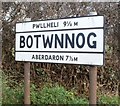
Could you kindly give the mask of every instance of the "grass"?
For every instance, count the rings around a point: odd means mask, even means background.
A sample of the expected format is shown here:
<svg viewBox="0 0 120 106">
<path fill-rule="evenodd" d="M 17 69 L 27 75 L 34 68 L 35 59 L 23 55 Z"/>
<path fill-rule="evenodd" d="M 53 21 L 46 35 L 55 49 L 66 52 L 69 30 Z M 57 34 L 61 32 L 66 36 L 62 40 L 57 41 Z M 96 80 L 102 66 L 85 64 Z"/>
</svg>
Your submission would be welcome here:
<svg viewBox="0 0 120 106">
<path fill-rule="evenodd" d="M 99 98 L 100 105 L 101 104 L 120 104 L 120 100 L 119 96 L 113 96 L 101 95 Z"/>
<path fill-rule="evenodd" d="M 31 104 L 89 104 L 89 101 L 85 98 L 76 96 L 74 92 L 73 91 L 69 91 L 64 88 L 64 87 L 57 84 L 46 84 L 41 88 L 43 89 L 38 88 L 33 84 L 31 82 L 31 95 L 30 93 L 31 100 Z M 23 95 L 24 97 L 23 91 L 24 93 L 24 86 L 23 84 L 19 84 L 19 85 L 13 87 L 9 87 L 8 81 L 7 83 L 7 77 L 3 77 L 6 78 L 6 79 L 3 79 L 3 83 L 2 88 L 3 89 L 2 102 L 4 104 L 23 104 L 24 99 Z M 101 104 L 119 104 L 119 102 L 120 100 L 118 96 L 113 96 L 101 95 L 97 95 L 99 96 L 98 103 Z"/>
</svg>

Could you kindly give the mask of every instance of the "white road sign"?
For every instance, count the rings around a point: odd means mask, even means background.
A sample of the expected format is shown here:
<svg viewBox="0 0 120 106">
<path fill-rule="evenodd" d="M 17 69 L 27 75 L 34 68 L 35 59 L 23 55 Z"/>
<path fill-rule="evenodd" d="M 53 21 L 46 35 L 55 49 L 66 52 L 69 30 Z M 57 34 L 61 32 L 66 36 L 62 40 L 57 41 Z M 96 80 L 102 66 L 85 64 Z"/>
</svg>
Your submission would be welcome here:
<svg viewBox="0 0 120 106">
<path fill-rule="evenodd" d="M 103 21 L 103 16 L 90 16 L 88 17 L 71 18 L 62 19 L 50 20 L 40 21 L 28 22 L 30 21 L 26 22 L 28 21 L 21 23 L 17 23 L 16 26 L 16 32 L 26 32 L 31 31 L 29 32 L 38 31 L 45 31 L 54 30 L 58 30 L 73 29 L 88 28 L 96 28 L 103 27 L 104 19 Z"/>
<path fill-rule="evenodd" d="M 59 63 L 76 64 L 97 65 L 103 65 L 104 63 L 104 37 L 103 33 L 104 33 L 103 29 L 104 25 L 104 20 L 103 16 L 88 16 L 86 17 L 73 18 L 59 19 L 53 20 L 39 21 L 29 22 L 17 23 L 16 26 L 16 52 L 15 57 L 16 61 L 23 61 L 38 62 Z"/>
</svg>

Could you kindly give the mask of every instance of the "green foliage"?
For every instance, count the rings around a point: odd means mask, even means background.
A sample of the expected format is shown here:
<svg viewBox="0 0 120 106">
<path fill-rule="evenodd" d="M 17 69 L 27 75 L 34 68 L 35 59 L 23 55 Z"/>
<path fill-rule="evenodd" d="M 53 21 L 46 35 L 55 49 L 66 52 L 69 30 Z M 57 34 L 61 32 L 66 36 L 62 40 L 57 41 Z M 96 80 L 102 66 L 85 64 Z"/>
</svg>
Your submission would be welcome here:
<svg viewBox="0 0 120 106">
<path fill-rule="evenodd" d="M 67 91 L 64 87 L 56 85 L 54 86 L 48 86 L 48 85 L 43 87 L 43 89 L 40 89 L 42 90 L 38 92 L 38 90 L 36 93 L 35 89 L 36 91 L 36 87 L 33 85 L 32 84 L 31 99 L 33 104 L 88 104 L 88 103 L 87 99 L 76 97 L 78 96 L 75 96 L 73 92 L 69 91 Z"/>
<path fill-rule="evenodd" d="M 30 94 L 31 100 L 31 104 L 72 104 L 70 105 L 75 104 L 87 104 L 89 103 L 87 99 L 83 97 L 81 98 L 75 95 L 74 91 L 68 91 L 62 86 L 60 86 L 57 84 L 54 85 L 49 83 L 44 85 L 44 86 L 40 88 L 42 89 L 36 87 L 32 82 L 31 85 L 31 96 Z M 3 90 L 2 95 L 3 93 L 2 98 L 2 103 L 5 104 L 23 104 L 23 94 L 24 96 L 23 92 L 25 91 L 23 91 L 24 87 L 23 84 L 20 84 L 16 86 L 12 87 L 9 86 L 8 82 L 7 77 L 4 76 L 3 79 L 3 83 L 2 88 Z M 120 97 L 116 96 L 111 96 L 113 97 L 109 96 L 103 95 L 99 97 L 98 105 L 99 104 L 120 104 L 118 103 L 120 100 L 117 99 Z M 4 79 L 5 78 L 7 79 Z"/>
<path fill-rule="evenodd" d="M 80 98 L 74 95 L 74 93 L 70 91 L 67 91 L 64 87 L 56 85 L 49 84 L 48 86 L 48 84 L 43 86 L 42 89 L 38 88 L 33 84 L 31 84 L 31 104 L 88 104 L 88 101 L 84 98 Z M 24 90 L 23 92 L 24 87 L 23 84 L 18 85 L 13 87 L 10 87 L 8 83 L 7 76 L 6 79 L 4 79 L 5 77 L 3 79 L 2 90 L 3 88 L 2 95 L 2 103 L 5 104 L 23 104 L 23 101 L 24 97 L 23 99 L 24 93 L 23 95 Z"/>
<path fill-rule="evenodd" d="M 22 92 L 20 88 L 12 89 L 10 87 L 6 87 L 3 92 L 3 96 L 2 103 L 5 104 L 19 104 L 23 103 L 23 90 Z"/>
<path fill-rule="evenodd" d="M 115 104 L 119 104 L 120 99 L 119 101 L 120 98 L 117 96 L 108 96 L 102 95 L 99 100 L 100 104 L 112 104 L 110 105 Z"/>
<path fill-rule="evenodd" d="M 2 90 L 3 88 L 2 93 L 2 103 L 5 104 L 22 104 L 23 102 L 23 86 L 22 85 L 14 87 L 15 88 L 11 87 L 10 87 L 6 84 L 8 83 L 3 83 Z"/>
</svg>

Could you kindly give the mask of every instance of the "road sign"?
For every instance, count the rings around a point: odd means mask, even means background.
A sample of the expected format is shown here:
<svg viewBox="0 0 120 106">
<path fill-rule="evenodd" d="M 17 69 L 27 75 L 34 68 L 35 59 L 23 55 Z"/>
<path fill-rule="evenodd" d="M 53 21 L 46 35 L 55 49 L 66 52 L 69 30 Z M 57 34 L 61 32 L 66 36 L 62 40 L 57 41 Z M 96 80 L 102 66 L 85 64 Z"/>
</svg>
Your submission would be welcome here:
<svg viewBox="0 0 120 106">
<path fill-rule="evenodd" d="M 15 57 L 16 61 L 23 61 L 38 62 L 57 63 L 76 64 L 97 65 L 102 65 L 104 64 L 103 59 L 104 61 L 104 37 L 103 33 L 104 33 L 103 29 L 104 25 L 104 20 L 103 16 L 87 16 L 85 17 L 72 18 L 60 19 L 51 20 L 39 21 L 29 22 L 17 23 L 16 26 L 16 49 Z"/>
</svg>

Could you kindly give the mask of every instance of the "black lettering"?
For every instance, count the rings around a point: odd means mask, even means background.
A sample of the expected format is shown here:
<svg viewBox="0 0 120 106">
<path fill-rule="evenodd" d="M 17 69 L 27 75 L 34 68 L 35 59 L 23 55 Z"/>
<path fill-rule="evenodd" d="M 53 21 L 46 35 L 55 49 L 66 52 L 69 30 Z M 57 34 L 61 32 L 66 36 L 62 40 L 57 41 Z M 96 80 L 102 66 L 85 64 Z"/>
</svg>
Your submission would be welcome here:
<svg viewBox="0 0 120 106">
<path fill-rule="evenodd" d="M 74 32 L 72 35 L 72 41 L 70 38 L 68 34 L 65 34 L 66 39 L 65 40 L 65 48 L 68 48 L 68 40 L 70 45 L 73 49 L 74 47 Z"/>
<path fill-rule="evenodd" d="M 64 56 L 61 56 L 60 54 L 60 60 L 64 60 Z"/>
<path fill-rule="evenodd" d="M 40 25 L 36 24 L 36 28 L 39 28 L 39 26 Z"/>
<path fill-rule="evenodd" d="M 46 40 L 44 35 L 42 36 L 43 38 L 43 42 L 44 48 L 46 48 L 48 44 L 49 48 L 53 47 L 52 46 L 53 38 L 53 33 L 51 36 L 47 36 L 47 38 Z M 51 38 L 51 39 L 50 40 L 50 38 Z"/>
<path fill-rule="evenodd" d="M 74 26 L 78 26 L 78 22 L 74 22 Z"/>
<path fill-rule="evenodd" d="M 63 34 L 61 34 L 61 38 L 60 40 L 57 34 L 55 34 L 55 48 L 57 48 L 57 45 L 59 43 L 60 47 L 63 48 Z M 58 43 L 57 43 L 57 42 L 58 42 Z"/>
<path fill-rule="evenodd" d="M 25 46 L 25 37 L 24 36 L 20 36 L 20 48 L 24 48 Z"/>
<path fill-rule="evenodd" d="M 52 58 L 50 54 L 49 56 L 49 60 L 52 60 Z"/>
<path fill-rule="evenodd" d="M 44 55 L 41 56 L 44 61 Z"/>
<path fill-rule="evenodd" d="M 34 36 L 36 39 L 36 48 L 38 48 L 38 38 L 42 36 L 40 35 L 34 35 Z"/>
<path fill-rule="evenodd" d="M 32 59 L 35 59 L 35 57 L 36 56 L 32 55 Z"/>
<path fill-rule="evenodd" d="M 45 28 L 43 26 L 44 24 L 45 23 L 41 24 L 40 23 L 40 28 Z"/>
<path fill-rule="evenodd" d="M 57 54 L 56 59 L 57 60 L 59 60 L 59 56 Z"/>
<path fill-rule="evenodd" d="M 48 55 L 45 55 L 45 60 L 48 60 Z"/>
<path fill-rule="evenodd" d="M 40 58 L 38 57 L 40 56 L 36 55 L 36 60 Z"/>
<path fill-rule="evenodd" d="M 30 48 L 32 47 L 33 43 L 33 39 L 31 35 L 29 35 L 26 40 L 27 47 Z"/>
<path fill-rule="evenodd" d="M 43 22 L 43 27 L 41 28 L 46 28 L 46 24 L 44 23 Z"/>
<path fill-rule="evenodd" d="M 85 38 L 83 33 L 79 33 L 76 38 L 76 43 L 78 48 L 82 48 L 84 46 L 85 42 Z M 82 38 L 82 44 L 80 46 L 79 42 L 79 39 L 80 35 Z"/>
<path fill-rule="evenodd" d="M 58 21 L 55 27 L 58 27 L 58 23 L 59 25 Z"/>
<path fill-rule="evenodd" d="M 54 61 L 55 59 L 55 55 L 54 54 L 52 58 L 53 58 Z"/>
<path fill-rule="evenodd" d="M 53 22 L 51 22 L 51 27 L 53 27 Z"/>
<path fill-rule="evenodd" d="M 39 55 L 39 60 L 41 60 L 41 55 Z"/>
<path fill-rule="evenodd" d="M 35 26 L 35 24 L 33 24 L 33 29 Z"/>
<path fill-rule="evenodd" d="M 74 61 L 78 61 L 78 57 L 74 57 Z"/>
<path fill-rule="evenodd" d="M 47 27 L 50 27 L 52 25 L 49 23 L 47 23 Z"/>
<path fill-rule="evenodd" d="M 90 37 L 92 36 L 96 37 L 96 34 L 92 32 L 92 33 L 89 34 L 87 38 L 87 42 L 89 47 L 92 48 L 96 48 L 96 41 L 93 41 L 92 46 L 90 43 Z"/>
</svg>

